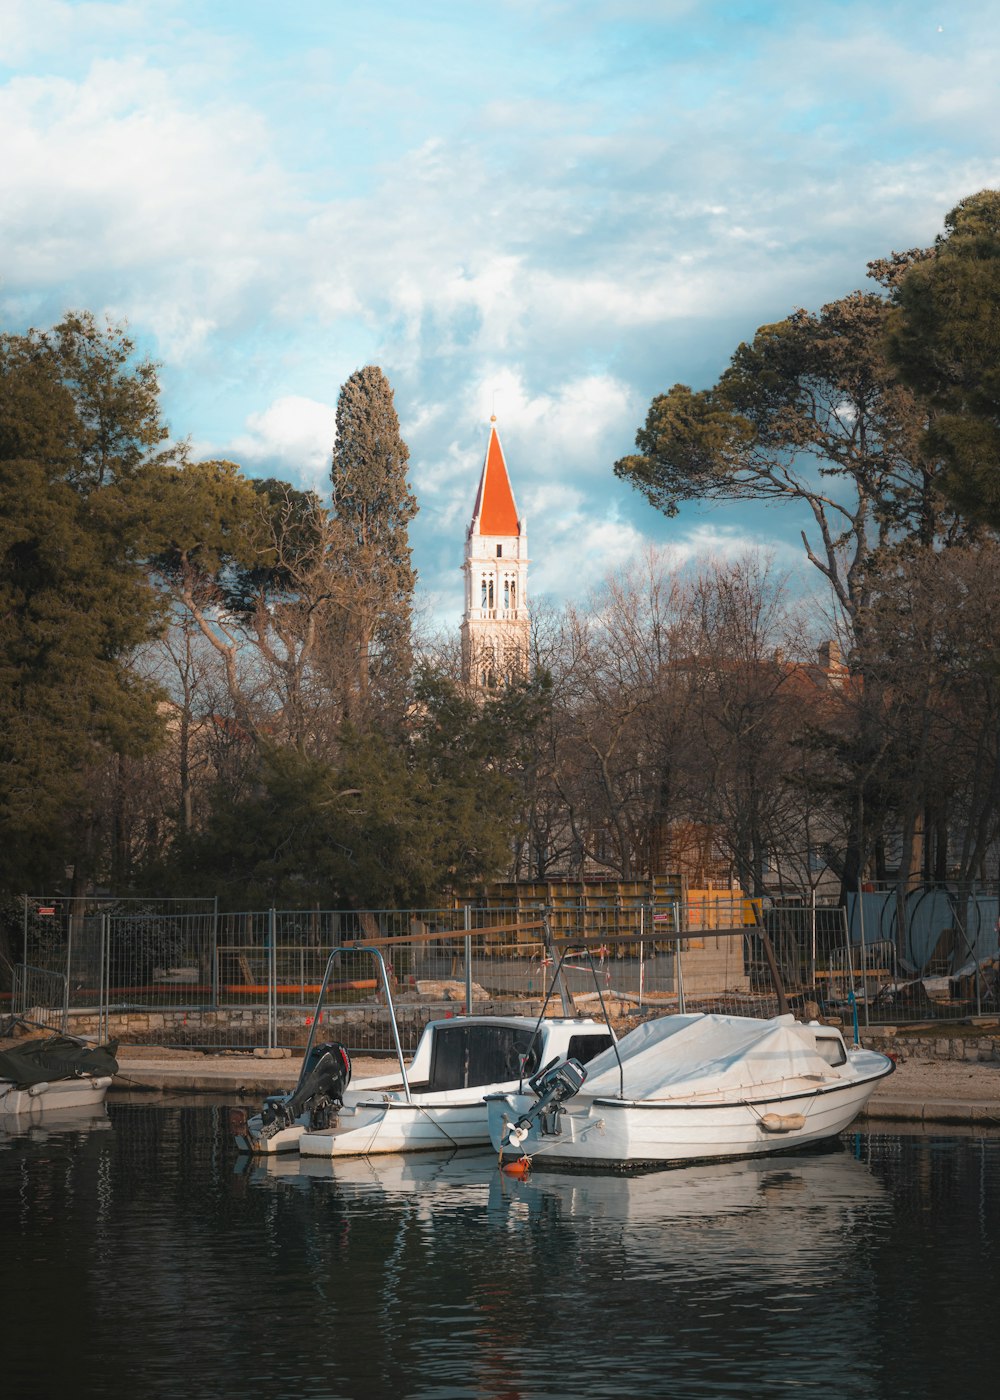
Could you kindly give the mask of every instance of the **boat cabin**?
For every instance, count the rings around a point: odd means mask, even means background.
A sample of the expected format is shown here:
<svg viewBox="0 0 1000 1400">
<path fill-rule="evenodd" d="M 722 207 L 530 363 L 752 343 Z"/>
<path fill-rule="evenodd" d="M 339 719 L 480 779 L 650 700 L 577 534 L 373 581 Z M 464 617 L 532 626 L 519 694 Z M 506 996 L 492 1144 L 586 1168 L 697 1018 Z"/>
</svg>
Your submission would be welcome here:
<svg viewBox="0 0 1000 1400">
<path fill-rule="evenodd" d="M 425 1032 L 432 1037 L 428 1056 L 419 1045 L 411 1071 L 421 1092 L 443 1092 L 503 1083 L 529 1076 L 554 1057 L 576 1059 L 584 1064 L 613 1044 L 608 1029 L 595 1023 L 544 1022 L 537 1032 L 534 1024 L 471 1019 L 432 1023 Z M 426 1077 L 419 1072 L 426 1067 Z"/>
</svg>

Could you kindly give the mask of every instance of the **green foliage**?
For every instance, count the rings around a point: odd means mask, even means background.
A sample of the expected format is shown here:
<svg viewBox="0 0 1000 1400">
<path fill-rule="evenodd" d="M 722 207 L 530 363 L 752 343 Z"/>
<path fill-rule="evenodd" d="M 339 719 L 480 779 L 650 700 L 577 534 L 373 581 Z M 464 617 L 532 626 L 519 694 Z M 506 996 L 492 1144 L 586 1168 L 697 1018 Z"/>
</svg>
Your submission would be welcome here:
<svg viewBox="0 0 1000 1400">
<path fill-rule="evenodd" d="M 260 547 L 254 538 L 256 496 L 253 484 L 246 479 L 237 465 L 228 461 L 208 461 L 196 463 L 159 463 L 146 474 L 142 505 L 149 565 L 154 572 L 174 582 L 188 570 L 213 579 L 237 565 L 249 568 L 258 562 Z"/>
<path fill-rule="evenodd" d="M 26 931 L 27 935 L 27 963 L 41 967 L 52 966 L 65 949 L 65 931 L 63 921 L 55 917 L 38 915 L 37 904 L 29 900 L 26 919 L 24 896 L 0 895 L 0 986 L 11 987 L 11 971 L 14 965 L 24 961 Z"/>
<path fill-rule="evenodd" d="M 74 846 L 65 833 L 86 807 L 88 775 L 107 753 L 141 752 L 157 739 L 156 693 L 128 667 L 129 652 L 158 628 L 161 610 L 141 568 L 142 532 L 136 521 L 144 469 L 166 455 L 155 450 L 164 435 L 155 411 L 155 370 L 146 362 L 130 367 L 133 345 L 119 329 L 98 329 L 90 316 L 70 316 L 51 332 L 0 337 L 0 773 L 0 846 L 4 852 L 0 886 L 13 890 L 61 868 Z"/>
<path fill-rule="evenodd" d="M 945 229 L 928 255 L 906 268 L 895 282 L 889 333 L 889 353 L 907 382 L 915 388 L 929 407 L 930 441 L 948 464 L 943 486 L 962 511 L 995 527 L 1000 526 L 1000 191 L 985 190 L 962 201 L 945 219 Z"/>
<path fill-rule="evenodd" d="M 494 876 L 507 865 L 518 816 L 518 788 L 515 775 L 523 747 L 544 703 L 544 689 L 523 687 L 481 707 L 469 701 L 449 681 L 425 672 L 407 737 L 394 741 L 377 732 L 346 728 L 341 735 L 340 758 L 335 765 L 291 748 L 272 748 L 264 754 L 254 792 L 247 799 L 219 802 L 206 830 L 180 843 L 170 866 L 157 879 L 182 882 L 185 889 L 217 890 L 227 904 L 374 908 L 427 906 L 449 889 Z"/>
<path fill-rule="evenodd" d="M 401 437 L 391 386 L 378 366 L 367 366 L 351 375 L 342 387 L 338 400 L 332 468 L 334 510 L 345 531 L 341 564 L 352 595 L 352 610 L 355 620 L 359 691 L 364 700 L 372 687 L 398 692 L 410 669 L 410 620 L 416 575 L 412 565 L 407 528 L 418 507 L 405 478 L 409 452 Z"/>
<path fill-rule="evenodd" d="M 953 523 L 937 488 L 938 465 L 929 451 L 924 410 L 911 390 L 901 385 L 886 358 L 885 335 L 889 307 L 881 295 L 856 292 L 813 313 L 800 310 L 777 324 L 760 327 L 752 342 L 739 345 L 715 387 L 696 393 L 681 384 L 653 400 L 645 425 L 637 434 L 639 453 L 616 463 L 615 474 L 633 483 L 657 507 L 673 515 L 684 500 L 786 500 L 806 505 L 815 522 L 816 538 L 803 537 L 810 560 L 828 579 L 845 611 L 856 623 L 867 601 L 867 569 L 876 552 L 912 538 L 928 545 Z"/>
<path fill-rule="evenodd" d="M 109 943 L 107 950 L 109 987 L 146 987 L 151 983 L 157 968 L 167 969 L 180 964 L 186 955 L 184 939 L 174 917 L 160 915 L 151 907 L 108 904 L 101 911 L 108 916 Z"/>
<path fill-rule="evenodd" d="M 654 397 L 644 426 L 636 434 L 636 444 L 640 452 L 617 461 L 614 474 L 639 489 L 655 507 L 674 517 L 684 501 L 735 491 L 734 471 L 740 452 L 751 439 L 752 425 L 710 392 L 695 393 L 687 385 L 677 384 L 667 393 Z"/>
</svg>

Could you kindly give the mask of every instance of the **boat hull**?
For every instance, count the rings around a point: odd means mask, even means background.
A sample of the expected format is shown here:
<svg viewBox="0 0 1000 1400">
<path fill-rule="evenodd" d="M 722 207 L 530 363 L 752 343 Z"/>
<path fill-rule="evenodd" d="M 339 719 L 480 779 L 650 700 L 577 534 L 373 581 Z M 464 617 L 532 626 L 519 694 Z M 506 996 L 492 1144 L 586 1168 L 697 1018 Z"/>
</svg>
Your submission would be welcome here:
<svg viewBox="0 0 1000 1400">
<path fill-rule="evenodd" d="M 770 1155 L 821 1142 L 841 1133 L 863 1110 L 879 1078 L 893 1068 L 887 1060 L 888 1068 L 869 1079 L 847 1080 L 837 1086 L 771 1097 L 721 1102 L 644 1102 L 580 1096 L 563 1104 L 550 1124 L 556 1131 L 546 1132 L 542 1123 L 533 1123 L 526 1138 L 515 1147 L 506 1140 L 509 1126 L 525 1116 L 536 1100 L 531 1095 L 493 1095 L 487 1103 L 491 1143 L 505 1162 L 529 1156 L 534 1167 L 637 1168 Z"/>
<path fill-rule="evenodd" d="M 489 1140 L 487 1108 L 484 1098 L 453 1098 L 444 1104 L 436 1094 L 436 1102 L 421 1103 L 418 1095 L 409 1103 L 399 1100 L 353 1104 L 340 1110 L 335 1123 L 328 1129 L 301 1133 L 297 1143 L 299 1155 L 315 1157 L 350 1157 L 439 1150 L 446 1148 L 487 1147 Z"/>
<path fill-rule="evenodd" d="M 603 1051 L 614 1039 L 606 1027 L 589 1018 L 486 1016 L 439 1019 L 426 1024 L 411 1062 L 387 1074 L 356 1081 L 343 1094 L 342 1108 L 325 1102 L 314 1126 L 311 1108 L 267 1136 L 263 1121 L 269 1107 L 252 1116 L 233 1108 L 231 1122 L 239 1151 L 268 1157 L 296 1151 L 305 1156 L 334 1158 L 488 1146 L 489 1140 L 485 1095 L 518 1089 L 524 1077 L 541 1063 L 574 1055 L 588 1060 Z M 283 1119 L 295 1092 L 280 1097 Z M 278 1119 L 274 1115 L 269 1126 L 275 1129 Z"/>
<path fill-rule="evenodd" d="M 246 1133 L 236 1133 L 235 1139 L 238 1150 L 255 1155 L 267 1156 L 297 1152 L 300 1138 L 307 1128 L 305 1121 L 300 1121 L 281 1129 L 270 1137 L 261 1136 L 263 1125 L 261 1114 L 257 1114 L 249 1118 Z"/>
<path fill-rule="evenodd" d="M 86 1076 L 77 1078 L 49 1081 L 32 1085 L 26 1088 L 19 1088 L 9 1081 L 0 1080 L 0 1115 L 11 1115 L 36 1117 L 47 1113 L 84 1107 L 101 1107 L 112 1081 L 112 1076 Z"/>
</svg>

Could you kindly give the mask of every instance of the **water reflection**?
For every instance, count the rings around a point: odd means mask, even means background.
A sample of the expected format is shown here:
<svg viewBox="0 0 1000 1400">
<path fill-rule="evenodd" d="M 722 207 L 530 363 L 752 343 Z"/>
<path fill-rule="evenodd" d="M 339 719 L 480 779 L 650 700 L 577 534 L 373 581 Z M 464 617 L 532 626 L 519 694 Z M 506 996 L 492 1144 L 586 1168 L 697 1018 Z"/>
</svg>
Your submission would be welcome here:
<svg viewBox="0 0 1000 1400">
<path fill-rule="evenodd" d="M 0 1115 L 0 1147 L 27 1142 L 43 1142 L 66 1135 L 88 1136 L 93 1133 L 112 1130 L 112 1123 L 106 1107 L 102 1105 L 98 1108 L 87 1105 L 73 1108 L 64 1108 L 58 1111 L 48 1111 L 41 1115 Z"/>
<path fill-rule="evenodd" d="M 794 1389 L 810 1395 L 834 1386 L 839 1398 L 945 1394 L 960 1375 L 964 1395 L 991 1394 L 996 1354 L 993 1300 L 1000 1289 L 1000 1145 L 995 1141 L 860 1134 L 834 1151 L 625 1177 L 537 1174 L 523 1181 L 499 1174 L 492 1154 L 431 1155 L 339 1162 L 297 1158 L 236 1162 L 221 1109 L 122 1105 L 89 1127 L 39 1124 L 0 1138 L 0 1225 L 7 1268 L 5 1383 L 13 1394 L 198 1396 L 345 1397 L 737 1396 L 756 1399 Z M 50 1317 L 59 1316 L 59 1344 L 46 1340 Z"/>
<path fill-rule="evenodd" d="M 860 1393 L 872 1385 L 872 1297 L 861 1267 L 849 1295 L 837 1286 L 834 1270 L 851 1270 L 850 1250 L 861 1251 L 888 1209 L 887 1191 L 867 1165 L 839 1147 L 809 1156 L 699 1166 L 638 1176 L 537 1174 L 520 1180 L 499 1172 L 493 1155 L 394 1158 L 336 1164 L 292 1159 L 252 1164 L 246 1175 L 249 1188 L 314 1202 L 335 1201 L 348 1213 L 359 1204 L 396 1223 L 385 1257 L 384 1294 L 403 1315 L 415 1305 L 405 1267 L 414 1230 L 424 1258 L 423 1287 L 430 1271 L 435 1279 L 435 1307 L 422 1309 L 435 1346 L 418 1337 L 411 1342 L 424 1367 L 440 1369 L 441 1322 L 467 1337 L 476 1395 L 561 1394 L 563 1368 L 571 1364 L 576 1394 L 636 1393 L 629 1385 L 658 1386 L 666 1373 L 685 1378 L 681 1394 L 750 1394 L 742 1388 L 747 1373 L 760 1379 L 781 1358 L 774 1386 L 804 1384 L 817 1365 L 841 1368 L 842 1328 L 849 1328 L 859 1353 L 852 1366 Z M 616 1391 L 625 1353 L 630 1383 Z M 734 1350 L 743 1352 L 734 1373 Z"/>
</svg>

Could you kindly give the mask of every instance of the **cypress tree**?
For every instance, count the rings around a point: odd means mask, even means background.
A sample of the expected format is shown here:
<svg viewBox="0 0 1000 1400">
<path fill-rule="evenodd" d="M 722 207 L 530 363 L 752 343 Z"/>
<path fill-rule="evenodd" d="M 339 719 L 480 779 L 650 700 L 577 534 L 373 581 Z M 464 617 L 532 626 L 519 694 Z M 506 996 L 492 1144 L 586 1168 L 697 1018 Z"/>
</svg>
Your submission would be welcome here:
<svg viewBox="0 0 1000 1400">
<path fill-rule="evenodd" d="M 393 710 L 397 709 L 411 668 L 411 612 L 416 575 L 412 563 L 407 529 L 418 508 L 405 477 L 409 452 L 401 437 L 391 386 L 379 366 L 367 366 L 353 373 L 341 388 L 336 414 L 336 436 L 332 464 L 332 487 L 335 512 L 344 529 L 343 571 L 349 587 L 351 645 L 356 661 L 355 686 L 362 714 L 376 695 Z"/>
</svg>

